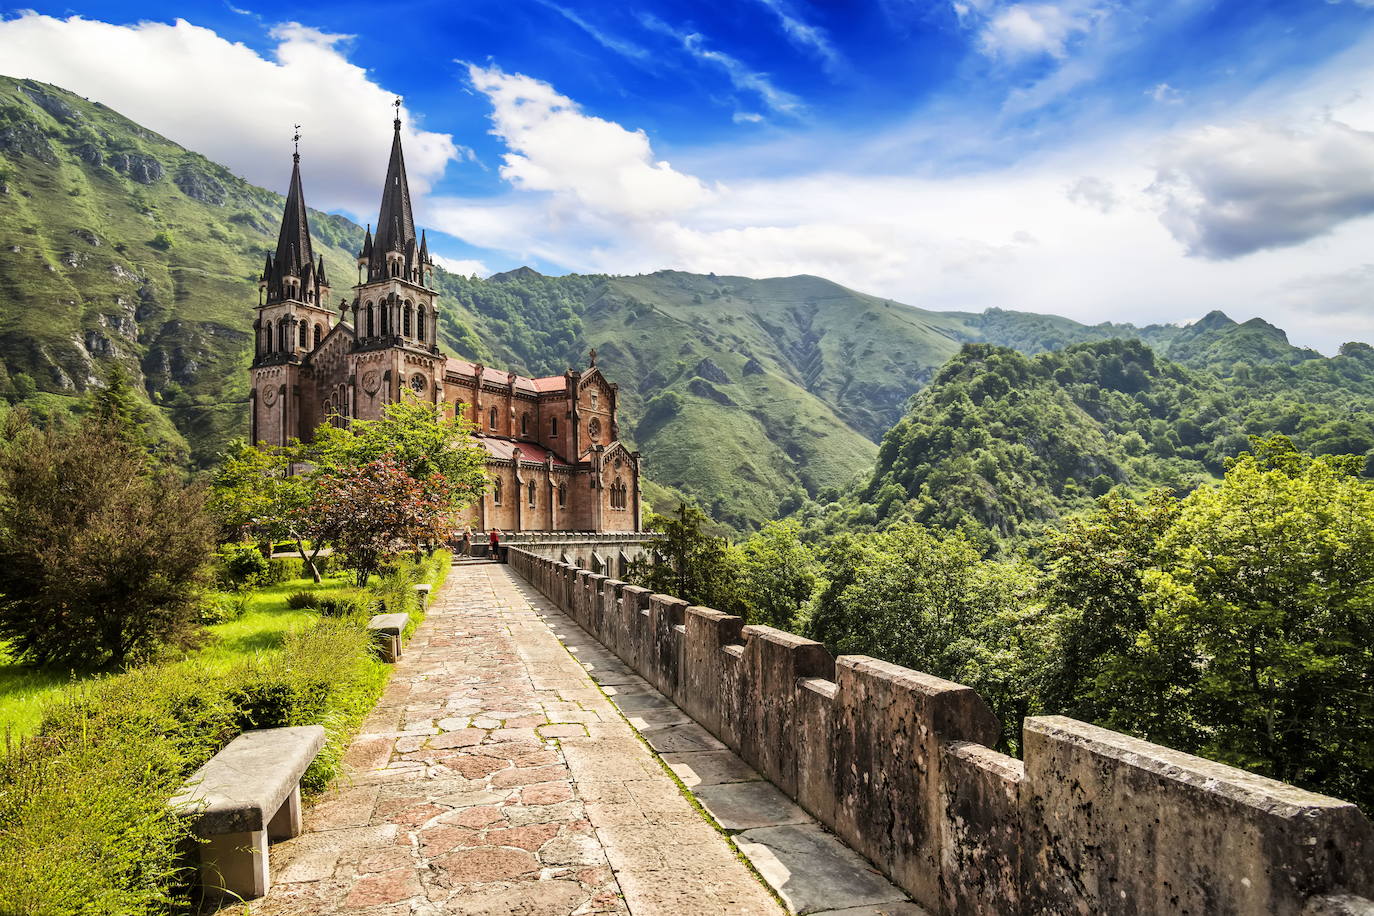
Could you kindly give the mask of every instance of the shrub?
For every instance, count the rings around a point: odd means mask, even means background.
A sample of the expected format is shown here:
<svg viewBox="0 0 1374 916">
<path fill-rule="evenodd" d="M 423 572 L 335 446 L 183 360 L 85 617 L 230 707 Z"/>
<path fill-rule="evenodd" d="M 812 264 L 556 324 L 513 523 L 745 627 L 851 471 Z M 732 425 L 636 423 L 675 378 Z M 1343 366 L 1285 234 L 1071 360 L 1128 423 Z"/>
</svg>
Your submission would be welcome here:
<svg viewBox="0 0 1374 916">
<path fill-rule="evenodd" d="M 288 596 L 286 600 L 287 607 L 294 610 L 307 609 L 318 609 L 321 598 L 317 593 L 309 591 L 301 590 L 293 593 Z"/>
<path fill-rule="evenodd" d="M 273 558 L 267 561 L 267 569 L 263 582 L 269 585 L 278 584 L 295 579 L 301 578 L 303 574 L 303 562 L 298 558 Z"/>
<path fill-rule="evenodd" d="M 204 496 L 201 488 L 184 486 L 172 473 L 151 468 L 145 450 L 123 438 L 110 426 L 90 421 L 76 430 L 38 429 L 23 421 L 7 427 L 0 453 L 0 638 L 9 641 L 11 653 L 26 663 L 84 669 L 119 666 L 151 655 L 164 644 L 187 643 L 196 631 L 215 527 L 203 510 Z"/>
<path fill-rule="evenodd" d="M 364 621 L 373 615 L 380 612 L 381 604 L 376 596 L 362 591 L 355 590 L 320 596 L 316 609 L 325 617 Z"/>
<path fill-rule="evenodd" d="M 251 606 L 252 598 L 251 592 L 244 591 L 227 593 L 208 593 L 200 609 L 200 623 L 210 625 L 234 621 L 242 618 Z"/>
<path fill-rule="evenodd" d="M 264 558 L 257 546 L 249 544 L 230 544 L 220 549 L 218 557 L 218 578 L 222 585 L 232 588 L 252 587 L 265 581 L 268 570 L 268 560 Z"/>
</svg>

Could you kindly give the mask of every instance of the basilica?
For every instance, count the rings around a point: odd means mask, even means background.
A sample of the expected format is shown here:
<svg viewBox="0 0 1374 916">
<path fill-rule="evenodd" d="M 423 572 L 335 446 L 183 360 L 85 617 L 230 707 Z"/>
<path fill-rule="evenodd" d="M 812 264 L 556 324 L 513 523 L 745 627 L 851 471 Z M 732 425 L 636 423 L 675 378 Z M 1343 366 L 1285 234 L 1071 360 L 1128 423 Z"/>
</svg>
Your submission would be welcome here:
<svg viewBox="0 0 1374 916">
<path fill-rule="evenodd" d="M 588 368 L 535 379 L 445 355 L 439 345 L 438 294 L 432 284 L 433 264 L 424 233 L 416 234 L 397 118 L 375 234 L 370 226 L 358 258 L 358 276 L 352 296 L 333 305 L 323 257 L 314 256 L 300 172 L 300 155 L 296 153 L 277 246 L 266 258 L 254 323 L 255 347 L 251 368 L 250 423 L 252 441 L 278 447 L 293 438 L 308 440 L 318 425 L 379 417 L 387 403 L 416 396 L 466 416 L 476 425 L 475 441 L 487 452 L 488 493 L 468 511 L 467 523 L 480 530 L 629 532 L 641 530 L 640 456 L 617 438 L 617 390 L 596 365 L 594 350 Z"/>
</svg>

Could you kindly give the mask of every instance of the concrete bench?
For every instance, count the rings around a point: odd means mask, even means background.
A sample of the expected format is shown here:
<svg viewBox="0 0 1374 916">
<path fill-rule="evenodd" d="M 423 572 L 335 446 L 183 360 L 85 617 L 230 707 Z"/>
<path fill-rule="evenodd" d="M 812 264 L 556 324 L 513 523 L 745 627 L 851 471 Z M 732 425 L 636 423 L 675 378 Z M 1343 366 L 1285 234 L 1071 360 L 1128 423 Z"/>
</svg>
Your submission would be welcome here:
<svg viewBox="0 0 1374 916">
<path fill-rule="evenodd" d="M 172 809 L 194 820 L 193 831 L 198 838 L 199 882 L 207 896 L 249 899 L 263 896 L 269 888 L 268 841 L 294 837 L 302 831 L 299 780 L 325 743 L 325 730 L 318 725 L 249 731 L 241 734 L 201 767 L 171 801 Z"/>
<path fill-rule="evenodd" d="M 421 609 L 427 607 L 431 595 L 432 587 L 428 584 L 419 584 L 412 587 L 415 592 Z"/>
<path fill-rule="evenodd" d="M 374 615 L 367 624 L 367 629 L 380 647 L 383 660 L 392 663 L 396 662 L 401 656 L 401 642 L 402 634 L 409 622 L 409 616 L 406 612 Z"/>
</svg>

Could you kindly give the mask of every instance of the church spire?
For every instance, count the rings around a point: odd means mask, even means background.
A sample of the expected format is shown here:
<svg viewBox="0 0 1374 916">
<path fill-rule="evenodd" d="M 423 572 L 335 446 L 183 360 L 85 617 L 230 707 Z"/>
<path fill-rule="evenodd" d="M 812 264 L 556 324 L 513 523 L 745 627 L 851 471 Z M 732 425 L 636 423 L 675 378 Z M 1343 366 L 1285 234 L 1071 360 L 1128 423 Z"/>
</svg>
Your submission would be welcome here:
<svg viewBox="0 0 1374 916">
<path fill-rule="evenodd" d="M 409 247 L 417 240 L 401 143 L 401 125 L 398 99 L 392 147 L 369 265 L 369 279 L 377 279 L 389 275 L 387 255 L 393 253 L 405 256 Z"/>
<path fill-rule="evenodd" d="M 314 257 L 300 173 L 300 155 L 297 151 L 293 155 L 293 169 L 274 257 L 269 255 L 269 267 L 267 271 L 268 293 L 269 300 L 291 298 L 284 288 L 283 281 L 287 276 L 300 279 L 307 265 L 313 266 Z"/>
</svg>

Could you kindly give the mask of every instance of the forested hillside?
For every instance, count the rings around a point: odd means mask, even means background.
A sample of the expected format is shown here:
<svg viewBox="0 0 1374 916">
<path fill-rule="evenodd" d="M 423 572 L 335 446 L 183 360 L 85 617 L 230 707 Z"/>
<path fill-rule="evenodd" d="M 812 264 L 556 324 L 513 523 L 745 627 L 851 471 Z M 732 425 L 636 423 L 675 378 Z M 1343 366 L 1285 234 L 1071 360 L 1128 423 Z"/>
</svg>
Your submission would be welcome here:
<svg viewBox="0 0 1374 916">
<path fill-rule="evenodd" d="M 1360 357 L 1324 358 L 1288 344 L 1282 331 L 1256 319 L 1239 325 L 1217 311 L 1192 326 L 1083 325 L 1065 318 L 994 309 L 982 314 L 927 312 L 809 276 L 760 280 L 669 271 L 640 276 L 545 276 L 525 267 L 484 280 L 437 273 L 443 311 L 442 342 L 449 353 L 543 375 L 583 363 L 591 346 L 622 391 L 622 433 L 646 454 L 648 477 L 695 498 L 719 521 L 741 534 L 811 502 L 827 503 L 870 470 L 887 433 L 878 472 L 847 511 L 862 523 L 889 517 L 895 504 L 933 520 L 968 516 L 1004 532 L 1056 514 L 1108 480 L 1189 480 L 1239 448 L 1247 431 L 1288 431 L 1315 421 L 1312 443 L 1339 438 L 1343 385 L 1364 396 L 1369 379 Z M 118 361 L 153 407 L 154 425 L 166 448 L 195 469 L 208 466 L 230 438 L 245 435 L 250 329 L 263 253 L 274 243 L 282 199 L 104 107 L 49 85 L 0 77 L 0 397 L 44 416 L 79 408 L 81 396 Z M 966 409 L 951 384 L 977 389 L 980 360 L 963 355 L 907 416 L 908 401 L 968 342 L 996 343 L 1030 355 L 1114 337 L 1143 341 L 1181 366 L 1153 365 L 1123 349 L 1121 359 L 1149 383 L 1139 391 L 1107 387 L 1095 397 L 1091 372 L 1073 360 L 1068 388 L 1043 375 L 1048 363 L 993 359 L 1011 392 L 1024 382 L 1068 424 L 1061 428 L 991 391 Z M 347 219 L 312 211 L 310 223 L 338 297 L 347 295 L 362 229 Z M 1273 423 L 1239 421 L 1233 399 L 1251 404 L 1253 379 L 1273 393 Z M 1051 437 L 1073 443 L 1064 461 L 1023 457 L 1053 451 Z M 1033 435 L 991 445 L 1007 427 Z M 1350 419 L 1350 442 L 1360 444 L 1366 424 Z M 920 444 L 937 427 L 949 446 Z M 1176 446 L 1157 436 L 1165 425 L 1179 438 Z M 1181 397 L 1177 410 L 1150 399 Z M 1026 415 L 1009 427 L 1006 411 Z"/>
<path fill-rule="evenodd" d="M 1312 453 L 1374 456 L 1374 348 L 1362 343 L 1347 343 L 1337 357 L 1290 360 L 1277 348 L 1262 349 L 1251 326 L 1220 322 L 1221 341 L 1199 333 L 1174 336 L 1172 350 L 1215 356 L 1234 344 L 1274 355 L 1268 363 L 1227 363 L 1227 377 L 1163 359 L 1142 342 L 1113 340 L 1076 345 L 1032 357 L 990 344 L 967 344 L 913 401 L 909 413 L 884 436 L 872 476 L 826 508 L 808 507 L 812 523 L 823 531 L 881 527 L 900 519 L 962 530 L 978 541 L 1029 535 L 1122 483 L 1136 489 L 1164 485 L 1182 493 L 1221 474 L 1225 460 L 1249 448 L 1250 436 L 1287 435 L 1301 448 Z"/>
</svg>

